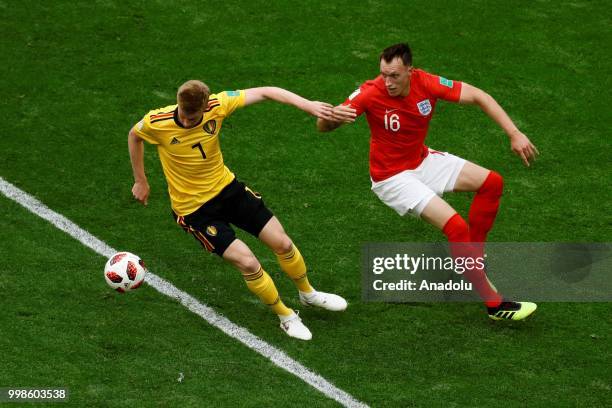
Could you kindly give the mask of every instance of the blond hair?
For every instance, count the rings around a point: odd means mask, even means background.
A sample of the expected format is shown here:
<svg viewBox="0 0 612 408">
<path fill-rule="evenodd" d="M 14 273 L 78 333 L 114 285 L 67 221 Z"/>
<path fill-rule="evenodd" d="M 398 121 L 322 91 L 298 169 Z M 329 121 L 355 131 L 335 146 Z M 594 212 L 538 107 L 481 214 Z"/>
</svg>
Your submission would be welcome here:
<svg viewBox="0 0 612 408">
<path fill-rule="evenodd" d="M 188 114 L 191 114 L 203 111 L 206 107 L 210 93 L 210 90 L 206 84 L 198 80 L 189 80 L 180 86 L 177 93 L 177 101 L 182 111 Z"/>
</svg>

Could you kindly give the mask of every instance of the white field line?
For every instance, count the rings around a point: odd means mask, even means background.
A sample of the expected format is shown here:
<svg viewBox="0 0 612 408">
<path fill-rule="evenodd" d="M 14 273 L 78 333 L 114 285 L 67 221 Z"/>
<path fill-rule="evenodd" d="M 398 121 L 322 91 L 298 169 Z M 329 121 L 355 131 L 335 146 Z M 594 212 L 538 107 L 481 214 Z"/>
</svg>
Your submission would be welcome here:
<svg viewBox="0 0 612 408">
<path fill-rule="evenodd" d="M 279 367 L 293 374 L 325 395 L 346 407 L 367 407 L 367 405 L 357 400 L 349 394 L 338 388 L 322 377 L 290 357 L 282 351 L 254 335 L 244 328 L 235 324 L 195 298 L 177 288 L 172 284 L 149 271 L 146 276 L 146 282 L 152 287 L 161 293 L 178 300 L 183 305 L 215 327 L 271 361 Z M 38 200 L 0 177 L 0 192 L 4 195 L 55 226 L 105 258 L 109 257 L 117 251 L 66 218 L 50 209 Z M 286 341 L 298 341 L 288 339 Z"/>
</svg>

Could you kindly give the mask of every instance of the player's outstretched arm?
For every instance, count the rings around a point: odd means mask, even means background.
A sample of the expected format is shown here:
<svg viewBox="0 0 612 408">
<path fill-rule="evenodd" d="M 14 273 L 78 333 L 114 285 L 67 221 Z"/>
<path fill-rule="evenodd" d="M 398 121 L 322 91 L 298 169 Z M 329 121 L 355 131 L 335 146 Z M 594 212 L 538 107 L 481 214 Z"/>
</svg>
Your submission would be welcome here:
<svg viewBox="0 0 612 408">
<path fill-rule="evenodd" d="M 327 119 L 318 118 L 316 126 L 318 131 L 323 132 L 327 132 L 332 131 L 336 129 L 345 123 L 353 123 L 356 118 L 356 110 L 346 105 L 338 105 L 332 109 L 332 116 L 331 120 Z"/>
<path fill-rule="evenodd" d="M 460 96 L 459 103 L 466 104 L 476 104 L 504 130 L 510 139 L 512 151 L 519 156 L 520 156 L 526 166 L 530 166 L 530 161 L 533 161 L 539 153 L 536 147 L 530 141 L 516 126 L 511 119 L 495 99 L 485 92 L 467 83 L 463 83 Z"/>
<path fill-rule="evenodd" d="M 131 129 L 128 135 L 128 146 L 133 173 L 135 182 L 132 188 L 132 193 L 134 197 L 143 204 L 147 205 L 150 188 L 145 174 L 144 163 L 144 143 L 142 139 L 136 135 L 137 134 Z"/>
<path fill-rule="evenodd" d="M 245 106 L 261 102 L 266 100 L 270 100 L 294 106 L 318 118 L 324 118 L 331 119 L 332 105 L 328 103 L 316 101 L 311 101 L 300 96 L 294 93 L 284 89 L 276 87 L 258 87 L 258 88 L 245 89 Z"/>
</svg>

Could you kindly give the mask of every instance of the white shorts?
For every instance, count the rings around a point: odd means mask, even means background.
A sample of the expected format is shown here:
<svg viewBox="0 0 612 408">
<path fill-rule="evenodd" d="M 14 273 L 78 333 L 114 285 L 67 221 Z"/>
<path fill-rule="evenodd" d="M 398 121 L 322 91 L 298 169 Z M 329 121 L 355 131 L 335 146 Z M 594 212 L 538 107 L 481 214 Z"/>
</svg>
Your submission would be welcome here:
<svg viewBox="0 0 612 408">
<path fill-rule="evenodd" d="M 392 208 L 402 216 L 407 213 L 419 217 L 426 206 L 435 195 L 441 196 L 446 192 L 453 191 L 457 179 L 464 165 L 466 160 L 446 152 L 438 152 L 429 148 L 429 154 L 416 169 L 404 171 L 379 182 L 372 181 L 372 191 L 387 205 Z"/>
</svg>

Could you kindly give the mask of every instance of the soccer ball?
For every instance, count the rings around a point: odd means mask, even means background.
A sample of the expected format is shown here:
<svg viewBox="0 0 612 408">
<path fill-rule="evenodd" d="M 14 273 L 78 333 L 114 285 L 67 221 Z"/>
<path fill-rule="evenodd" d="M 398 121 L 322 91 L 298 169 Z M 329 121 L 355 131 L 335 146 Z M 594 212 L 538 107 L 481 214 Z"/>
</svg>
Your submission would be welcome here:
<svg viewBox="0 0 612 408">
<path fill-rule="evenodd" d="M 144 262 L 137 256 L 128 252 L 119 252 L 110 257 L 105 266 L 104 271 L 105 279 L 109 286 L 121 293 L 136 289 L 141 286 L 144 280 L 146 272 L 146 268 Z"/>
</svg>

